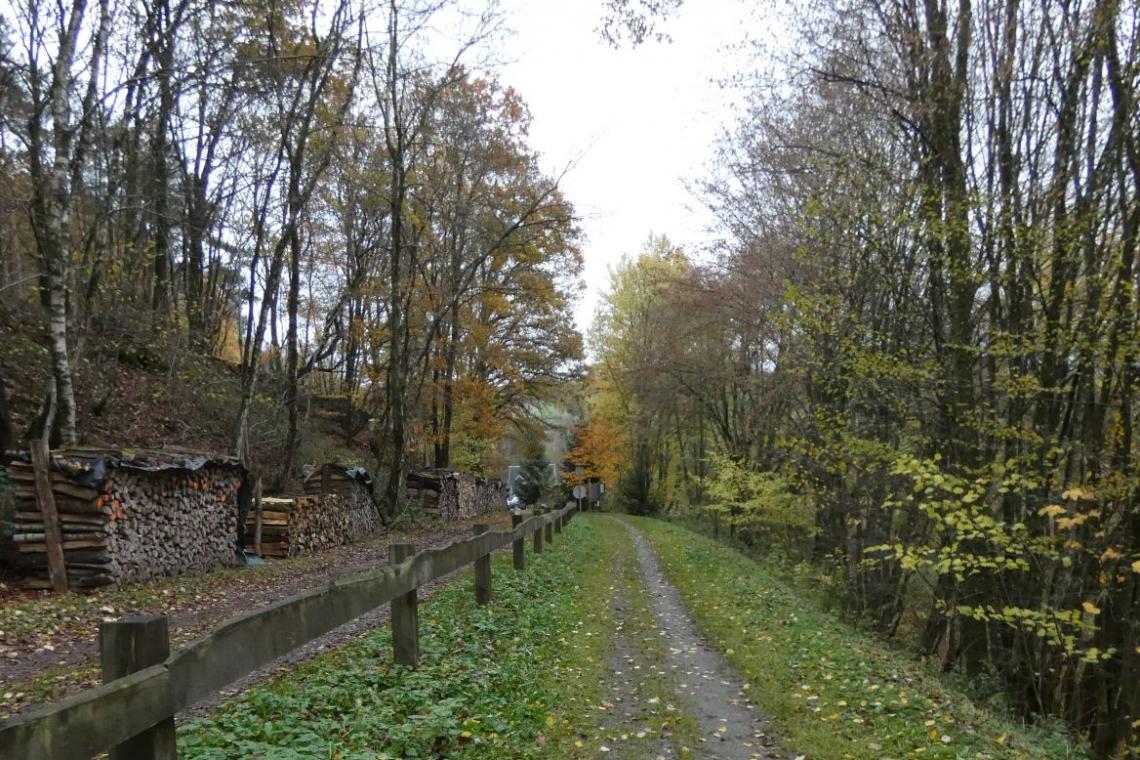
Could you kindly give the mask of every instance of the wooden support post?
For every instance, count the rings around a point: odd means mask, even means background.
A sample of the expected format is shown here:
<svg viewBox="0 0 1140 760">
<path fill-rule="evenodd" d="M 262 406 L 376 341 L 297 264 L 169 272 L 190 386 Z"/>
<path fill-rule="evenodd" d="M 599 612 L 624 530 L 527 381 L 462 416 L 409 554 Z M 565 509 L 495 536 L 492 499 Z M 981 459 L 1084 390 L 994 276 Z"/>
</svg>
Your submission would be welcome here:
<svg viewBox="0 0 1140 760">
<path fill-rule="evenodd" d="M 563 521 L 563 516 L 560 514 L 556 514 L 554 520 L 554 532 L 558 534 L 562 533 Z"/>
<path fill-rule="evenodd" d="M 535 554 L 541 554 L 543 551 L 543 530 L 540 524 L 536 529 L 533 536 L 533 550 Z M 537 517 L 542 515 L 542 509 L 539 507 L 535 507 L 533 511 L 534 515 Z"/>
<path fill-rule="evenodd" d="M 255 553 L 258 557 L 262 557 L 262 529 L 263 525 L 262 490 L 262 480 L 259 476 L 256 483 L 255 494 L 255 523 L 253 547 Z"/>
<path fill-rule="evenodd" d="M 524 539 L 518 539 L 512 542 L 514 570 L 521 571 L 525 570 L 525 546 Z M 523 522 L 523 515 L 519 513 L 512 513 L 512 527 L 516 528 Z"/>
<path fill-rule="evenodd" d="M 491 599 L 491 558 L 490 554 L 479 556 L 474 562 L 475 596 L 478 605 L 487 605 Z M 487 532 L 490 527 L 486 524 L 475 524 L 472 532 L 477 536 Z"/>
<path fill-rule="evenodd" d="M 29 445 L 34 475 L 37 504 L 42 515 L 45 535 L 45 544 L 49 576 L 53 589 L 58 592 L 66 592 L 69 588 L 66 566 L 62 546 L 62 533 L 52 487 L 52 478 L 50 468 L 50 452 L 46 441 L 41 439 L 29 440 Z"/>
<path fill-rule="evenodd" d="M 397 664 L 413 668 L 417 667 L 419 655 L 418 642 L 418 609 L 417 590 L 414 589 L 391 602 L 391 622 L 393 634 L 393 660 Z M 390 545 L 390 562 L 394 565 L 399 564 L 416 553 L 416 545 L 409 543 L 395 543 Z"/>
<path fill-rule="evenodd" d="M 167 617 L 152 615 L 134 615 L 99 624 L 100 653 L 103 681 L 107 683 L 148 667 L 162 663 L 170 656 Z M 176 760 L 175 723 L 172 715 L 114 748 L 108 753 L 110 760 Z"/>
<path fill-rule="evenodd" d="M 545 531 L 545 542 L 549 544 L 553 543 L 553 516 L 550 514 L 551 510 L 549 507 L 544 509 L 544 513 L 548 516 L 549 520 L 546 524 L 544 529 Z"/>
</svg>

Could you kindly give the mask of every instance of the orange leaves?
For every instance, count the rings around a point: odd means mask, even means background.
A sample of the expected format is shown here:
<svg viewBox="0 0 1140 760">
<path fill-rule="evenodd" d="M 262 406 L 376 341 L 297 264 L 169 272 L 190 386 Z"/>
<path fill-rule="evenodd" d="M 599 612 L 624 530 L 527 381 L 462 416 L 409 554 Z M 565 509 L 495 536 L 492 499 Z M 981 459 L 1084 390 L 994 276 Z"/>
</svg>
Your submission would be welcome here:
<svg viewBox="0 0 1140 760">
<path fill-rule="evenodd" d="M 584 426 L 578 428 L 575 432 L 576 443 L 567 454 L 567 461 L 573 465 L 582 467 L 583 471 L 580 476 L 573 470 L 564 473 L 564 477 L 573 485 L 592 479 L 599 479 L 604 482 L 612 484 L 616 479 L 621 461 L 618 432 L 611 421 L 605 417 L 595 416 Z"/>
</svg>

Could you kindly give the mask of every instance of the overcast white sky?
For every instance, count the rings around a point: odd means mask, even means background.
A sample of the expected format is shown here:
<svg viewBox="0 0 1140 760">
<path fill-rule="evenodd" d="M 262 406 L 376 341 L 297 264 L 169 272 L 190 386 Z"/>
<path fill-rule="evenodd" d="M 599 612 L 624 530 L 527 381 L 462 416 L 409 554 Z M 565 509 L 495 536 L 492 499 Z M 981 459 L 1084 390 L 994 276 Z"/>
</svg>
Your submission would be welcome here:
<svg viewBox="0 0 1140 760">
<path fill-rule="evenodd" d="M 731 119 L 732 94 L 719 88 L 715 82 L 740 70 L 740 62 L 730 49 L 750 30 L 750 3 L 739 0 L 689 0 L 665 28 L 673 41 L 618 49 L 608 46 L 597 33 L 604 14 L 601 0 L 501 0 L 508 26 L 515 31 L 503 41 L 501 81 L 521 92 L 534 117 L 530 143 L 543 154 L 546 169 L 553 173 L 575 162 L 562 187 L 583 218 L 586 291 L 575 312 L 579 328 L 585 330 L 591 322 L 600 294 L 608 284 L 608 270 L 626 253 L 636 253 L 651 232 L 665 235 L 688 248 L 710 240 L 711 217 L 685 189 L 684 181 L 699 178 L 710 160 L 717 131 Z"/>
</svg>

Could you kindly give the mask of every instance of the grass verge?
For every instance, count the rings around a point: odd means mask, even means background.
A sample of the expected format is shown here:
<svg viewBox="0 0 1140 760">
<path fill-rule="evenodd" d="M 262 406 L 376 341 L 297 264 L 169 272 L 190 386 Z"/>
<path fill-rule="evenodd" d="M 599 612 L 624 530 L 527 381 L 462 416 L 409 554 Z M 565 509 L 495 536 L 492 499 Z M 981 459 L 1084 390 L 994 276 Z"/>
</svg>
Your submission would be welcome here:
<svg viewBox="0 0 1140 760">
<path fill-rule="evenodd" d="M 246 693 L 210 717 L 179 729 L 179 753 L 184 758 L 430 758 L 484 758 L 575 757 L 582 753 L 582 726 L 590 723 L 605 677 L 613 614 L 606 601 L 616 556 L 623 550 L 623 536 L 602 521 L 580 515 L 540 557 L 528 552 L 526 573 L 514 573 L 509 554 L 493 559 L 494 604 L 481 609 L 474 604 L 469 572 L 437 591 L 420 609 L 421 666 L 414 672 L 391 664 L 391 631 L 387 625 L 302 665 L 284 677 Z"/>
<path fill-rule="evenodd" d="M 755 701 L 768 713 L 784 747 L 813 759 L 950 758 L 1044 758 L 1058 760 L 1088 757 L 1061 729 L 1031 726 L 977 707 L 968 698 L 925 667 L 825 613 L 786 586 L 761 564 L 708 538 L 659 520 L 630 518 L 645 532 L 668 575 L 694 614 L 699 626 L 746 678 Z"/>
</svg>

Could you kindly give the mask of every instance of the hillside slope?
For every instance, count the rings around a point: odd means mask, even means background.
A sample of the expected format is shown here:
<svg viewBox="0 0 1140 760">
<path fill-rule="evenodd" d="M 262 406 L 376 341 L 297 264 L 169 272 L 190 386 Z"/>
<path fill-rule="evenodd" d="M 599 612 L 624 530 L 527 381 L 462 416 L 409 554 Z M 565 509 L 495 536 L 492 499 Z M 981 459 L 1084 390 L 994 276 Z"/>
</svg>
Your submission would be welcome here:
<svg viewBox="0 0 1140 760">
<path fill-rule="evenodd" d="M 91 331 L 78 345 L 73 357 L 79 434 L 82 445 L 130 448 L 180 448 L 217 452 L 231 451 L 240 390 L 238 367 L 226 361 L 183 350 L 174 342 Z M 46 333 L 42 325 L 0 309 L 0 381 L 6 389 L 15 441 L 22 440 L 41 406 L 50 378 Z M 252 466 L 270 477 L 276 475 L 279 452 L 285 438 L 286 421 L 273 402 L 282 394 L 271 371 L 266 373 L 252 415 L 253 443 L 251 453 Z M 303 431 L 299 462 L 335 461 L 368 465 L 368 450 L 361 440 L 347 446 L 330 422 L 314 408 Z"/>
</svg>

